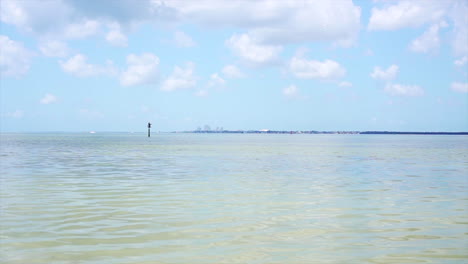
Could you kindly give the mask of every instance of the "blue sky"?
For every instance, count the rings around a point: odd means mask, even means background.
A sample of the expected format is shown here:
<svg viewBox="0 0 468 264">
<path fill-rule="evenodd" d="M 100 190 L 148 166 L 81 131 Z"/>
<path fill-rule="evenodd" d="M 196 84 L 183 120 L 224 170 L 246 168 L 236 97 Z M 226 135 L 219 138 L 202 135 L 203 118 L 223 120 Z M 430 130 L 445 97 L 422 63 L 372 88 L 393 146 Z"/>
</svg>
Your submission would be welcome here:
<svg viewBox="0 0 468 264">
<path fill-rule="evenodd" d="M 393 1 L 315 1 L 311 0 L 281 1 L 277 0 L 239 1 L 118 0 L 110 1 L 66 0 L 24 1 L 0 0 L 0 102 L 0 131 L 145 131 L 148 120 L 156 131 L 194 130 L 205 125 L 227 129 L 322 130 L 468 131 L 468 1 L 461 0 Z"/>
</svg>

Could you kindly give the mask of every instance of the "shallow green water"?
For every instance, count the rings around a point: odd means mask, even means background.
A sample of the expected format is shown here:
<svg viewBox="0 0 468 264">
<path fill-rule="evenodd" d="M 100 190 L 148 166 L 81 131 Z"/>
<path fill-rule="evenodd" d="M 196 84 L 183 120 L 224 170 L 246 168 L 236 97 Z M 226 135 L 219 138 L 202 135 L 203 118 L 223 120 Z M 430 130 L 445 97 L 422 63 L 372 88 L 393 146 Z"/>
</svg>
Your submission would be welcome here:
<svg viewBox="0 0 468 264">
<path fill-rule="evenodd" d="M 143 134 L 77 134 L 1 134 L 0 217 L 0 259 L 4 263 L 275 263 L 468 263 L 468 136 L 358 135 L 155 134 L 150 140 Z"/>
</svg>

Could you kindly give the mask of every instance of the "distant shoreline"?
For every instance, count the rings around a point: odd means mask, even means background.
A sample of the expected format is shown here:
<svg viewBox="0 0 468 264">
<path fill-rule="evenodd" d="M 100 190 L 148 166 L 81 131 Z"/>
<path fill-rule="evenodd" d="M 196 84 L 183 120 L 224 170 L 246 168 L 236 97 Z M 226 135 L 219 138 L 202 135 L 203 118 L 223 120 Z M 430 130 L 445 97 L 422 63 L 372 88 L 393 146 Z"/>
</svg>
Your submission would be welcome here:
<svg viewBox="0 0 468 264">
<path fill-rule="evenodd" d="M 355 135 L 363 134 L 364 135 L 468 135 L 468 132 L 415 132 L 393 131 L 297 131 L 275 130 L 212 130 L 206 131 L 204 130 L 196 131 L 154 131 L 153 134 L 182 134 L 186 133 L 201 134 L 326 134 L 330 135 L 334 134 Z M 91 133 L 88 131 L 33 131 L 27 132 L 21 131 L 0 131 L 0 135 L 5 134 L 55 134 L 53 133 L 62 134 L 76 133 L 80 134 L 84 133 L 93 135 L 96 134 L 108 133 L 115 134 L 130 134 L 147 133 L 140 131 L 136 132 L 120 131 L 98 131 Z"/>
<path fill-rule="evenodd" d="M 279 130 L 281 131 L 273 130 L 224 130 L 220 131 L 212 130 L 207 131 L 202 130 L 198 131 L 193 131 L 173 132 L 176 133 L 216 133 L 223 134 L 221 133 L 234 134 L 355 134 L 378 135 L 468 135 L 468 132 L 412 132 L 390 131 L 287 131 Z"/>
</svg>

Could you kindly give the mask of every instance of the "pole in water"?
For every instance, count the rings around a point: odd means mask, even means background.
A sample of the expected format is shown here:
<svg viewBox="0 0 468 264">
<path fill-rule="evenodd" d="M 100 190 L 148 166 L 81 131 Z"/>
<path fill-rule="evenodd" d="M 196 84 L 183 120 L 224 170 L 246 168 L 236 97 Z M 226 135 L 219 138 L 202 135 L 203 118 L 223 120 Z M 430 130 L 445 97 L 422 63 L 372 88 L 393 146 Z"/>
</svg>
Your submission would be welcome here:
<svg viewBox="0 0 468 264">
<path fill-rule="evenodd" d="M 151 124 L 152 123 L 148 122 L 148 137 L 150 137 L 150 132 Z"/>
</svg>

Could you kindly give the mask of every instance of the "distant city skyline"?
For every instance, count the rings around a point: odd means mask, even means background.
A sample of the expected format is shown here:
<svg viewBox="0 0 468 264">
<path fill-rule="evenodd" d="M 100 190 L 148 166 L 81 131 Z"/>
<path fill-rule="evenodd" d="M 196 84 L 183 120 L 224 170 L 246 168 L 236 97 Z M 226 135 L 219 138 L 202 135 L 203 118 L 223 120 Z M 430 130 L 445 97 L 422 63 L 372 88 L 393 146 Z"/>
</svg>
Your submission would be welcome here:
<svg viewBox="0 0 468 264">
<path fill-rule="evenodd" d="M 152 122 L 152 131 L 190 131 L 208 127 L 212 130 L 371 131 L 468 131 L 468 1 L 460 0 L 403 0 L 387 1 L 313 0 L 281 1 L 276 0 L 240 1 L 118 0 L 110 1 L 57 0 L 41 1 L 0 0 L 0 132 L 55 131 L 146 131 L 146 123 Z"/>
</svg>

